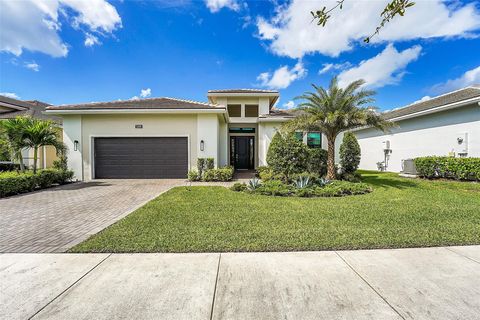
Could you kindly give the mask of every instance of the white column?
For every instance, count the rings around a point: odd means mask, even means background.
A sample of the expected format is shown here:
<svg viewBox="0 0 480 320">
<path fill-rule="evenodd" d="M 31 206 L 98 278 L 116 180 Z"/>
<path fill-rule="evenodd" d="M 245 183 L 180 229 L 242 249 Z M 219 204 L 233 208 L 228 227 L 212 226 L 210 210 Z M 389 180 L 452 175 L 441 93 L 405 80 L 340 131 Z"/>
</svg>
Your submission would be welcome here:
<svg viewBox="0 0 480 320">
<path fill-rule="evenodd" d="M 74 172 L 74 179 L 80 180 L 84 180 L 83 172 L 82 149 L 82 119 L 81 115 L 71 115 L 63 117 L 63 141 L 68 149 L 67 153 L 68 161 L 68 168 Z M 75 141 L 78 141 L 77 150 L 75 150 Z"/>
<path fill-rule="evenodd" d="M 216 114 L 198 114 L 197 119 L 197 153 L 199 158 L 214 158 L 215 166 L 218 167 L 218 161 L 219 141 L 218 137 L 219 127 L 219 122 L 218 118 Z M 203 150 L 200 148 L 203 140 Z"/>
</svg>

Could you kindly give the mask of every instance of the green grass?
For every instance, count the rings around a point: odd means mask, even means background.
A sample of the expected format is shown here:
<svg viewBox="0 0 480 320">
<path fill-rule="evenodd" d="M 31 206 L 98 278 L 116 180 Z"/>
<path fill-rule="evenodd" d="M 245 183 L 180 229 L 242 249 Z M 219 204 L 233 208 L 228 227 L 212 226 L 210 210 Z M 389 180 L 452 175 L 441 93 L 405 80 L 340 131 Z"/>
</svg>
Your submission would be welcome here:
<svg viewBox="0 0 480 320">
<path fill-rule="evenodd" d="M 254 195 L 231 191 L 221 187 L 177 187 L 160 196 L 113 225 L 73 248 L 71 252 L 206 252 L 229 251 L 272 251 L 383 248 L 480 244 L 480 183 L 444 181 L 428 181 L 405 179 L 389 173 L 364 172 L 364 181 L 375 189 L 371 194 L 338 198 L 288 198 Z"/>
</svg>

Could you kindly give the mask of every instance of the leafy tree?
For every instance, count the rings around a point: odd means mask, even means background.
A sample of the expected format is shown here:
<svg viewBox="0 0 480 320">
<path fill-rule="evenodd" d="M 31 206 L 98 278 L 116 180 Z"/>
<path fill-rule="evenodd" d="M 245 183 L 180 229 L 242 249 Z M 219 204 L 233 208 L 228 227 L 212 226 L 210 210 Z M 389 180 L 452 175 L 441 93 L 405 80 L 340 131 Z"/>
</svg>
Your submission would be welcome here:
<svg viewBox="0 0 480 320">
<path fill-rule="evenodd" d="M 58 131 L 57 127 L 53 121 L 47 120 L 42 120 L 34 118 L 27 118 L 27 125 L 23 129 L 23 138 L 25 143 L 28 147 L 33 149 L 34 153 L 33 160 L 33 172 L 36 173 L 37 169 L 38 149 L 43 146 L 53 146 L 57 149 L 57 154 L 60 154 L 65 148 L 63 144 L 59 139 L 57 135 Z"/>
<path fill-rule="evenodd" d="M 5 147 L 11 154 L 11 159 L 19 162 L 21 171 L 25 171 L 25 167 L 23 161 L 22 150 L 28 147 L 28 146 L 25 140 L 25 129 L 28 125 L 29 119 L 25 117 L 18 117 L 11 119 L 7 119 L 0 122 L 1 132 Z"/>
<path fill-rule="evenodd" d="M 287 181 L 292 174 L 300 173 L 306 170 L 306 168 L 308 157 L 308 147 L 296 138 L 293 133 L 286 133 L 278 131 L 277 132 L 272 139 L 267 154 L 267 162 L 274 174 L 281 174 Z"/>
<path fill-rule="evenodd" d="M 349 174 L 353 173 L 357 170 L 360 163 L 361 155 L 361 151 L 360 146 L 354 134 L 350 132 L 345 132 L 342 143 L 340 147 L 340 163 L 345 173 Z"/>
<path fill-rule="evenodd" d="M 386 6 L 380 15 L 382 17 L 382 21 L 380 23 L 376 28 L 374 33 L 364 39 L 364 43 L 369 43 L 372 37 L 378 34 L 381 29 L 397 15 L 404 16 L 406 9 L 415 5 L 415 2 L 408 0 L 391 0 Z M 317 25 L 324 27 L 330 18 L 333 11 L 337 9 L 343 9 L 343 5 L 346 0 L 338 0 L 336 5 L 328 9 L 324 6 L 321 10 L 311 11 L 312 17 L 313 15 L 313 20 L 317 20 Z"/>
<path fill-rule="evenodd" d="M 314 92 L 307 92 L 296 98 L 305 101 L 299 104 L 298 109 L 300 114 L 294 119 L 288 122 L 284 125 L 284 129 L 291 130 L 320 131 L 326 136 L 328 145 L 327 170 L 327 179 L 335 179 L 335 140 L 339 133 L 352 129 L 365 126 L 371 126 L 384 131 L 394 125 L 391 122 L 384 120 L 379 114 L 375 112 L 376 108 L 368 105 L 374 102 L 374 91 L 360 89 L 365 82 L 364 80 L 358 80 L 351 83 L 344 88 L 339 88 L 337 77 L 334 77 L 331 81 L 328 90 L 313 84 Z"/>
</svg>

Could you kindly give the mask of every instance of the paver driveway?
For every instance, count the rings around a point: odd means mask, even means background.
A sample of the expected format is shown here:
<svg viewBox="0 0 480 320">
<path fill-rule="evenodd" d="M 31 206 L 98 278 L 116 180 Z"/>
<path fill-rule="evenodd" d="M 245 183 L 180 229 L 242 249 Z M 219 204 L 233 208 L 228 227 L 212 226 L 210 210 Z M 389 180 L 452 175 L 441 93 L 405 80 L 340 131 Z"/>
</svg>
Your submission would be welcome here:
<svg viewBox="0 0 480 320">
<path fill-rule="evenodd" d="M 184 180 L 97 180 L 90 182 L 72 184 L 28 194 L 16 196 L 0 200 L 0 252 L 63 252 L 113 223 L 163 192 L 175 186 L 185 185 Z"/>
</svg>

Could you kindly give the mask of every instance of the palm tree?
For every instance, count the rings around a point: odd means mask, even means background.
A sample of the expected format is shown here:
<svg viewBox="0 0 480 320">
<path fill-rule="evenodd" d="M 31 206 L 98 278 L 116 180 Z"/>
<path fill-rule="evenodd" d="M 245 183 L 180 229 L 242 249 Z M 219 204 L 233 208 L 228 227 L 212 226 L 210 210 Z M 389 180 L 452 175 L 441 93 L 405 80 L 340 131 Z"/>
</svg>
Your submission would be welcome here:
<svg viewBox="0 0 480 320">
<path fill-rule="evenodd" d="M 27 146 L 34 150 L 33 162 L 33 171 L 35 174 L 37 170 L 38 148 L 44 146 L 48 146 L 50 145 L 55 147 L 57 151 L 57 154 L 63 151 L 64 147 L 63 143 L 59 140 L 57 135 L 58 129 L 54 122 L 49 120 L 42 120 L 34 118 L 28 118 L 28 122 L 24 130 L 24 140 Z"/>
<path fill-rule="evenodd" d="M 371 126 L 383 131 L 387 131 L 394 123 L 385 120 L 376 112 L 376 108 L 369 105 L 374 102 L 375 91 L 360 89 L 366 82 L 363 80 L 358 80 L 351 83 L 344 88 L 339 88 L 337 76 L 331 80 L 328 90 L 313 84 L 314 92 L 306 92 L 302 95 L 296 98 L 304 101 L 298 105 L 299 115 L 293 120 L 285 124 L 285 128 L 292 130 L 319 131 L 326 136 L 328 144 L 327 173 L 327 179 L 335 179 L 335 140 L 339 133 L 356 128 L 367 126 Z"/>
<path fill-rule="evenodd" d="M 5 142 L 5 144 L 11 154 L 12 160 L 15 160 L 19 162 L 22 173 L 25 169 L 22 153 L 23 150 L 28 147 L 27 142 L 26 144 L 24 133 L 29 121 L 26 117 L 17 117 L 16 118 L 3 120 L 0 123 L 1 134 Z"/>
</svg>

